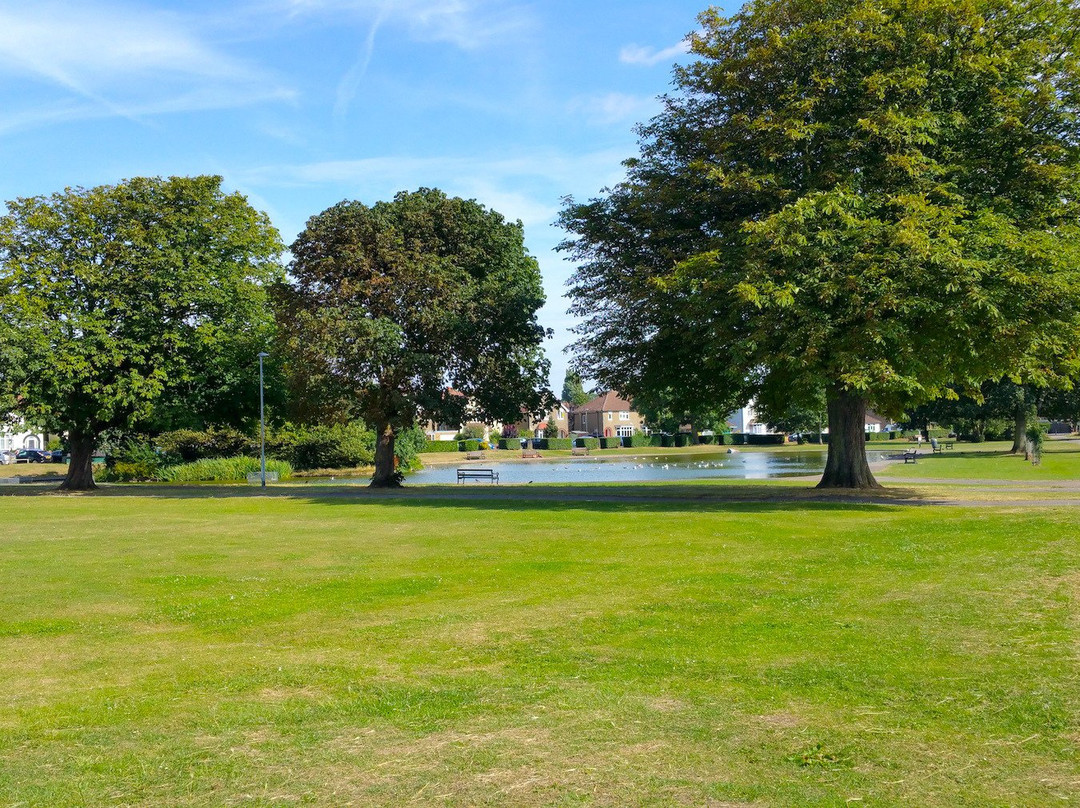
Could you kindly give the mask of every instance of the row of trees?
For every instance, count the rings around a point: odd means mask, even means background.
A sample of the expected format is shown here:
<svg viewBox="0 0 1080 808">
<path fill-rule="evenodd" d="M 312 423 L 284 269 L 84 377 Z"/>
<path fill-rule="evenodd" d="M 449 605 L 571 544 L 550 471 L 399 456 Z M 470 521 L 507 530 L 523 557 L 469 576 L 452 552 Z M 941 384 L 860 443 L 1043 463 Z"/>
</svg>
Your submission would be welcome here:
<svg viewBox="0 0 1080 808">
<path fill-rule="evenodd" d="M 823 486 L 875 487 L 862 447 L 866 407 L 894 417 L 927 401 L 967 394 L 979 401 L 988 380 L 1068 389 L 1080 366 L 1080 42 L 1080 8 L 1070 0 L 754 0 L 731 18 L 707 10 L 689 41 L 695 62 L 675 70 L 675 89 L 660 115 L 642 127 L 640 154 L 626 162 L 627 180 L 586 202 L 569 201 L 560 218 L 570 236 L 560 248 L 581 264 L 571 282 L 572 311 L 583 318 L 575 354 L 580 367 L 639 402 L 652 399 L 677 416 L 729 411 L 753 397 L 768 411 L 812 410 L 823 397 L 831 436 Z"/>
<path fill-rule="evenodd" d="M 544 298 L 538 266 L 524 248 L 522 227 L 477 203 L 427 188 L 370 206 L 346 201 L 312 218 L 291 247 L 292 262 L 282 265 L 283 243 L 267 218 L 238 194 L 223 192 L 220 177 L 137 178 L 114 185 L 14 200 L 0 221 L 0 412 L 67 436 L 71 457 L 63 489 L 93 489 L 92 454 L 104 434 L 248 424 L 258 415 L 257 353 L 269 351 L 269 400 L 300 422 L 336 423 L 359 416 L 378 430 L 373 486 L 397 485 L 393 446 L 397 433 L 422 420 L 462 421 L 467 400 L 481 419 L 517 420 L 522 408 L 539 411 L 551 396 L 543 390 L 548 368 L 540 346 L 547 334 L 535 318 Z"/>
</svg>

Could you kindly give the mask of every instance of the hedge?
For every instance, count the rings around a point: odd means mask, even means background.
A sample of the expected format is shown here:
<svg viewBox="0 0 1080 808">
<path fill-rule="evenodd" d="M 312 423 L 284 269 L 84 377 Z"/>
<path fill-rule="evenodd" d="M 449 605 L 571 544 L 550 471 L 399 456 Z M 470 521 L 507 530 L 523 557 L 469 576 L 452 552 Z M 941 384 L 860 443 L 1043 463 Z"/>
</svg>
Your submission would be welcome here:
<svg viewBox="0 0 1080 808">
<path fill-rule="evenodd" d="M 569 438 L 544 438 L 540 440 L 540 450 L 570 450 L 573 446 L 573 440 Z"/>
<path fill-rule="evenodd" d="M 423 451 L 430 453 L 442 453 L 455 452 L 459 451 L 458 441 L 434 441 L 428 440 L 425 445 Z"/>
<path fill-rule="evenodd" d="M 585 438 L 579 438 L 575 439 L 574 444 L 577 448 L 586 448 L 592 450 L 599 449 L 600 445 L 600 440 L 596 438 L 587 437 Z"/>
<path fill-rule="evenodd" d="M 477 439 L 467 439 L 458 442 L 460 451 L 467 452 L 472 452 L 479 451 L 481 447 L 481 441 Z"/>
<path fill-rule="evenodd" d="M 511 437 L 509 438 L 502 438 L 498 439 L 497 443 L 499 450 L 517 450 L 521 448 L 521 439 L 517 437 Z"/>
<path fill-rule="evenodd" d="M 745 436 L 747 445 L 783 445 L 785 442 L 785 435 L 777 433 L 763 434 L 758 434 L 750 433 Z"/>
<path fill-rule="evenodd" d="M 674 438 L 674 445 L 677 447 L 685 447 L 694 443 L 693 434 L 680 432 L 673 436 Z"/>
<path fill-rule="evenodd" d="M 599 439 L 600 447 L 602 449 L 607 449 L 622 448 L 622 437 L 604 437 Z"/>
<path fill-rule="evenodd" d="M 702 445 L 711 445 L 717 443 L 717 435 L 699 435 L 699 443 Z"/>
<path fill-rule="evenodd" d="M 732 433 L 728 436 L 731 438 L 731 445 L 745 445 L 747 436 L 745 433 Z"/>
</svg>

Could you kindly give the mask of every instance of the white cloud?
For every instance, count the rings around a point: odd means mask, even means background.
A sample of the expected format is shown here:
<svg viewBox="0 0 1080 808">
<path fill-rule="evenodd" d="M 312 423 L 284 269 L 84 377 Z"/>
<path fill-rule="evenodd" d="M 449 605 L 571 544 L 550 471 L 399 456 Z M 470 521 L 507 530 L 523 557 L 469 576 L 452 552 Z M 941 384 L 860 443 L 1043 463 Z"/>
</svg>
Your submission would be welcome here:
<svg viewBox="0 0 1080 808">
<path fill-rule="evenodd" d="M 648 46 L 641 46 L 634 44 L 625 46 L 621 49 L 619 58 L 622 63 L 649 66 L 654 66 L 659 63 L 672 61 L 689 50 L 689 43 L 684 40 L 675 45 L 661 50 Z"/>
<path fill-rule="evenodd" d="M 281 0 L 279 6 L 287 15 L 295 17 L 321 16 L 333 19 L 339 25 L 343 16 L 353 16 L 365 21 L 381 19 L 390 24 L 407 28 L 413 38 L 422 41 L 436 41 L 447 42 L 465 50 L 472 50 L 523 31 L 531 25 L 532 15 L 525 6 L 500 0 Z"/>
<path fill-rule="evenodd" d="M 209 44 L 187 20 L 175 14 L 148 12 L 134 8 L 53 3 L 16 3 L 0 1 L 0 73 L 50 84 L 87 103 L 79 105 L 67 103 L 50 120 L 79 117 L 132 116 L 242 105 L 265 100 L 288 100 L 292 91 L 264 71 L 228 55 Z M 6 118 L 9 128 L 21 118 L 26 122 L 42 116 L 33 110 L 11 111 Z"/>
<path fill-rule="evenodd" d="M 580 97 L 570 101 L 569 108 L 572 113 L 583 115 L 591 124 L 606 125 L 649 119 L 659 111 L 660 103 L 656 98 L 616 93 L 609 93 L 603 95 Z"/>
</svg>

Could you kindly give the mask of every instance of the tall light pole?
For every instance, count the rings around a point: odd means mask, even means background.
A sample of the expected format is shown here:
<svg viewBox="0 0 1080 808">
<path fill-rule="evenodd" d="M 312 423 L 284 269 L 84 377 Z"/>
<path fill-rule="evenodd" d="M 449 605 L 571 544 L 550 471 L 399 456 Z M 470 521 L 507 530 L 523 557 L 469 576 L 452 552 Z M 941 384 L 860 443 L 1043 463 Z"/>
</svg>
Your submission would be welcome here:
<svg viewBox="0 0 1080 808">
<path fill-rule="evenodd" d="M 259 361 L 260 425 L 260 458 L 261 480 L 261 487 L 265 488 L 266 484 L 265 436 L 264 403 L 264 384 L 263 361 L 269 354 L 261 351 L 258 355 Z"/>
</svg>

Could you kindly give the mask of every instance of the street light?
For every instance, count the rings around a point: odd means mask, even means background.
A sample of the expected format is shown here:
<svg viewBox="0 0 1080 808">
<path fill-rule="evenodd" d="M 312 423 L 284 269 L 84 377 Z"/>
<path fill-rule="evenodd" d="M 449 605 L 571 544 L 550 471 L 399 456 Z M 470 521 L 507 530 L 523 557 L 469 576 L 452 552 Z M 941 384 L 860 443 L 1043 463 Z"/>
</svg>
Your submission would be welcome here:
<svg viewBox="0 0 1080 808">
<path fill-rule="evenodd" d="M 263 360 L 270 354 L 263 352 L 258 353 L 259 363 L 260 423 L 260 458 L 261 480 L 261 487 L 265 488 L 266 484 L 265 436 L 264 405 L 264 385 Z"/>
</svg>

